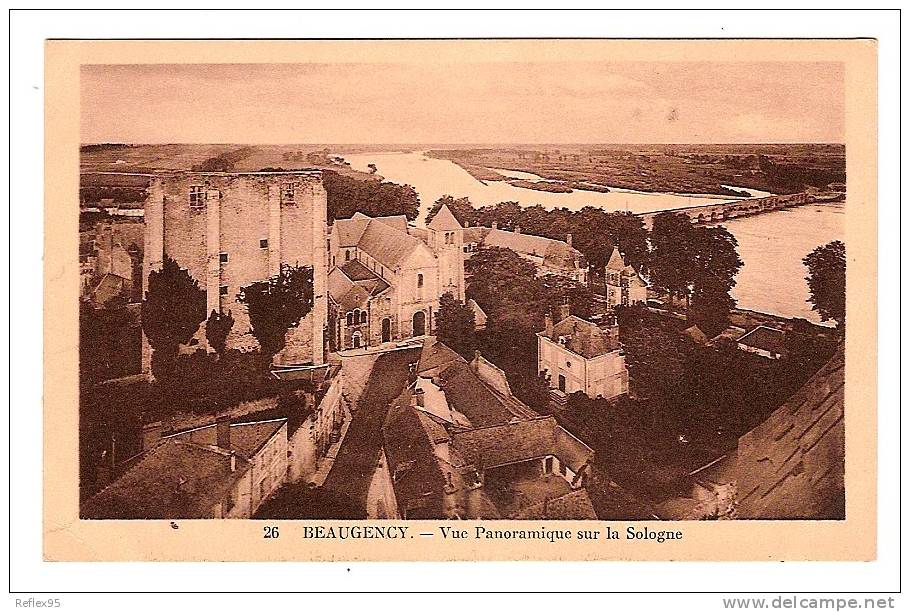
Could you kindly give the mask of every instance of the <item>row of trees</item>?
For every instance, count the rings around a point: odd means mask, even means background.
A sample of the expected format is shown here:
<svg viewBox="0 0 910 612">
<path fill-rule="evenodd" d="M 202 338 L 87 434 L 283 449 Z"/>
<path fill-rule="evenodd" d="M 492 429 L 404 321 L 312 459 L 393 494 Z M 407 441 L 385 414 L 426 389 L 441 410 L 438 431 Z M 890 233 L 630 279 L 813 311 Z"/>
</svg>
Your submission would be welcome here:
<svg viewBox="0 0 910 612">
<path fill-rule="evenodd" d="M 509 230 L 520 228 L 522 232 L 558 240 L 566 240 L 568 234 L 572 235 L 574 247 L 583 254 L 591 266 L 601 268 L 606 265 L 614 246 L 624 253 L 628 263 L 639 269 L 646 267 L 648 256 L 647 230 L 640 218 L 626 212 L 608 212 L 592 206 L 585 207 L 578 211 L 571 211 L 565 208 L 549 210 L 540 205 L 524 207 L 515 202 L 503 202 L 495 205 L 476 207 L 466 198 L 454 198 L 445 195 L 434 203 L 427 215 L 427 223 L 431 220 L 443 205 L 447 205 L 462 225 L 491 227 L 495 222 L 500 229 Z"/>
<path fill-rule="evenodd" d="M 323 170 L 323 183 L 327 193 L 327 217 L 330 224 L 335 219 L 352 217 L 357 211 L 369 216 L 405 215 L 409 220 L 417 219 L 420 203 L 416 191 L 409 185 L 400 185 L 392 182 L 375 180 L 359 180 L 331 170 Z"/>
</svg>

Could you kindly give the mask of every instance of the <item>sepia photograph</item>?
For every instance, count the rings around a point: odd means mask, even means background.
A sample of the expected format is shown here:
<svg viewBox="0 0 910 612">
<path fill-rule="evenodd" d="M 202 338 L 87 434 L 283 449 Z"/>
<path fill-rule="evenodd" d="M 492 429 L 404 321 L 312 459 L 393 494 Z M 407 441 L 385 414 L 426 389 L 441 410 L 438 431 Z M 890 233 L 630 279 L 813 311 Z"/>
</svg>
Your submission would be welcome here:
<svg viewBox="0 0 910 612">
<path fill-rule="evenodd" d="M 357 39 L 50 40 L 44 41 L 44 331 L 42 548 L 45 561 L 873 561 L 878 547 L 878 246 L 876 39 Z"/>
<path fill-rule="evenodd" d="M 79 293 L 79 488 L 82 519 L 385 519 L 660 520 L 844 519 L 844 363 L 846 280 L 845 209 L 858 204 L 846 186 L 844 65 L 838 62 L 524 61 L 505 62 L 82 65 L 80 72 Z"/>
</svg>

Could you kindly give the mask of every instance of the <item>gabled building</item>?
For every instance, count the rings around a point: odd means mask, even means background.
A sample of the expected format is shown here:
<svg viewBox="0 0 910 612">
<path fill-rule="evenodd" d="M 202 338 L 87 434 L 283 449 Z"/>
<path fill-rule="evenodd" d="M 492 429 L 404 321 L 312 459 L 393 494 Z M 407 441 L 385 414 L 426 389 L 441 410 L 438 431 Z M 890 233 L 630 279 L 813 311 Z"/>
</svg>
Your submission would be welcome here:
<svg viewBox="0 0 910 612">
<path fill-rule="evenodd" d="M 620 343 L 618 326 L 614 323 L 602 327 L 568 313 L 568 307 L 564 306 L 560 313 L 560 319 L 555 325 L 549 313 L 545 318 L 545 329 L 538 333 L 538 370 L 547 380 L 558 403 L 564 403 L 567 395 L 576 392 L 582 392 L 593 398 L 611 399 L 628 393 L 628 373 L 624 359 L 624 353 Z"/>
<path fill-rule="evenodd" d="M 339 219 L 333 223 L 329 237 L 329 343 L 331 351 L 369 346 L 434 333 L 440 295 L 451 293 L 457 300 L 464 301 L 464 275 L 461 228 L 447 207 L 443 207 L 424 231 L 408 227 L 404 216 L 370 218 L 358 212 L 349 219 Z"/>
<path fill-rule="evenodd" d="M 502 371 L 478 354 L 470 363 L 439 342 L 426 341 L 417 367 L 416 380 L 392 403 L 382 429 L 383 452 L 374 482 L 386 482 L 373 488 L 386 493 L 369 501 L 368 516 L 379 518 L 434 519 L 493 519 L 504 518 L 595 519 L 594 509 L 584 487 L 594 452 L 557 424 L 555 418 L 540 416 L 513 396 Z"/>
<path fill-rule="evenodd" d="M 269 495 L 284 482 L 287 470 L 287 419 L 233 424 L 226 420 L 161 438 L 151 449 L 134 459 L 134 464 L 112 483 L 82 504 L 80 516 L 87 519 L 166 519 L 249 518 Z"/>
<path fill-rule="evenodd" d="M 519 227 L 512 231 L 499 230 L 494 222 L 493 228 L 479 227 L 464 228 L 464 253 L 469 257 L 481 248 L 490 247 L 497 247 L 509 249 L 531 262 L 537 267 L 538 275 L 553 274 L 565 277 L 584 285 L 588 285 L 588 266 L 584 255 L 573 247 L 571 234 L 563 241 L 522 233 Z"/>
<path fill-rule="evenodd" d="M 647 284 L 638 272 L 632 266 L 627 264 L 618 249 L 614 248 L 605 267 L 605 293 L 608 306 L 613 307 L 620 305 L 625 306 L 647 302 Z"/>
</svg>

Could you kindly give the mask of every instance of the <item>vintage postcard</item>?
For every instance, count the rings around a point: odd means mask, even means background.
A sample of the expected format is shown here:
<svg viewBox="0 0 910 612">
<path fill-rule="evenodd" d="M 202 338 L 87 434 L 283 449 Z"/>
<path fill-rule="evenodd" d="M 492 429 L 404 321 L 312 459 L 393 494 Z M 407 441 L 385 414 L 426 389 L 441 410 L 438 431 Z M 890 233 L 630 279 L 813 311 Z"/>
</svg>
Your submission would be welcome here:
<svg viewBox="0 0 910 612">
<path fill-rule="evenodd" d="M 48 41 L 46 45 L 45 559 L 61 560 L 871 560 L 876 555 L 876 42 L 868 40 L 489 40 L 392 41 Z"/>
</svg>

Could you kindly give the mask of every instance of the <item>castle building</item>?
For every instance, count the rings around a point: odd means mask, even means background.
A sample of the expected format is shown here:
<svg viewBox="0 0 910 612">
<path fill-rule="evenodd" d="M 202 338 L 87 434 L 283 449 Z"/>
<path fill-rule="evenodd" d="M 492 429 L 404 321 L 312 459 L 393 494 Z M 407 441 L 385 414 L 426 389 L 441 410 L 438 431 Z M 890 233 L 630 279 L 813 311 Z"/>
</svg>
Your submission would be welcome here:
<svg viewBox="0 0 910 612">
<path fill-rule="evenodd" d="M 464 278 L 462 229 L 446 206 L 424 230 L 409 228 L 405 216 L 379 217 L 372 218 L 357 212 L 351 219 L 335 220 L 330 231 L 328 252 L 329 340 L 330 351 L 358 348 L 409 338 L 434 334 L 440 295 L 447 293 L 464 302 L 465 283 Z"/>
<path fill-rule="evenodd" d="M 327 313 L 326 282 L 326 195 L 320 171 L 302 171 L 223 173 L 180 172 L 151 175 L 145 207 L 145 226 L 144 289 L 147 289 L 149 273 L 162 267 L 165 255 L 174 260 L 192 276 L 206 293 L 206 311 L 231 312 L 235 322 L 227 340 L 227 347 L 250 351 L 259 347 L 251 332 L 246 307 L 237 300 L 242 287 L 278 275 L 282 266 L 311 266 L 314 271 L 314 306 L 298 326 L 288 331 L 285 348 L 275 358 L 277 364 L 320 364 L 324 362 L 324 329 Z M 204 322 L 192 343 L 206 347 Z M 143 358 L 144 370 L 148 370 L 151 354 L 146 342 Z"/>
</svg>

